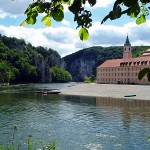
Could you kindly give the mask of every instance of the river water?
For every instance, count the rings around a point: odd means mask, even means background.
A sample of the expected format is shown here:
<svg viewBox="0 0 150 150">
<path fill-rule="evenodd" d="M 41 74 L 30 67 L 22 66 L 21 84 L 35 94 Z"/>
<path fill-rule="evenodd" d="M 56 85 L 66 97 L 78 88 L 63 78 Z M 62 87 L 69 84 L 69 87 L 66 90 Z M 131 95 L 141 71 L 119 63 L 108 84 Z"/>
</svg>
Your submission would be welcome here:
<svg viewBox="0 0 150 150">
<path fill-rule="evenodd" d="M 16 86 L 0 87 L 0 143 L 6 144 L 9 143 L 12 138 L 14 125 L 16 125 L 18 129 L 15 134 L 14 139 L 14 145 L 21 144 L 20 149 L 23 150 L 27 148 L 27 140 L 30 136 L 33 141 L 41 141 L 47 144 L 51 141 L 55 141 L 58 149 L 63 150 L 150 150 L 150 142 L 147 141 L 148 136 L 150 136 L 150 101 L 125 100 L 105 98 L 84 97 L 76 96 L 52 95 L 46 95 L 36 94 L 32 91 L 39 89 L 60 89 L 67 86 L 73 86 L 69 84 L 32 84 L 28 85 L 22 85 Z"/>
</svg>

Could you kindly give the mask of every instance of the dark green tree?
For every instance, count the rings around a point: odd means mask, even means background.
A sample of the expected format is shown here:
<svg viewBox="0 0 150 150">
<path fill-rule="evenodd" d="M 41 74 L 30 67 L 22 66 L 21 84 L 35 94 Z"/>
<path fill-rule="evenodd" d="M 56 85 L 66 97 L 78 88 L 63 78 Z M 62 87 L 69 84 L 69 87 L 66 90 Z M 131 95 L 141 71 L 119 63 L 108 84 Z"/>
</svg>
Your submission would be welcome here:
<svg viewBox="0 0 150 150">
<path fill-rule="evenodd" d="M 5 83 L 6 81 L 6 83 L 10 82 L 10 79 L 11 81 L 14 77 L 14 72 L 13 72 L 11 67 L 7 62 L 3 61 L 4 62 L 0 62 L 0 81 L 1 83 Z"/>
<path fill-rule="evenodd" d="M 52 75 L 53 81 L 57 83 L 60 82 L 68 82 L 72 80 L 72 77 L 70 73 L 56 66 L 55 66 L 51 68 L 50 71 Z"/>
</svg>

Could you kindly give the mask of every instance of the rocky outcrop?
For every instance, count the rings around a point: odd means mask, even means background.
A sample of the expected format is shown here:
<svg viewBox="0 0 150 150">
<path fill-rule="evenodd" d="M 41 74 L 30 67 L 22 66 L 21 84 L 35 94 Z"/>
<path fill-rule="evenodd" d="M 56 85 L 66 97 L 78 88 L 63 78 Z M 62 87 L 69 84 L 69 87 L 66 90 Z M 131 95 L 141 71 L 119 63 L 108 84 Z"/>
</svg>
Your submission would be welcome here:
<svg viewBox="0 0 150 150">
<path fill-rule="evenodd" d="M 87 77 L 93 74 L 95 75 L 97 62 L 96 61 L 96 56 L 91 53 L 86 53 L 85 50 L 81 50 L 73 54 L 71 54 L 63 58 L 66 64 L 66 70 L 71 73 L 73 80 L 73 81 L 78 82 L 83 82 L 85 77 Z"/>
<path fill-rule="evenodd" d="M 50 68 L 55 65 L 63 69 L 64 69 L 64 66 L 61 65 L 64 64 L 63 58 L 62 60 L 61 58 L 54 55 L 47 55 L 42 59 L 40 58 L 36 55 L 34 55 L 34 62 L 35 66 L 37 66 L 41 77 L 40 80 L 40 82 L 44 83 L 48 83 L 52 82 L 52 77 L 50 72 Z"/>
<path fill-rule="evenodd" d="M 91 76 L 89 75 L 94 74 L 96 62 L 93 58 L 86 59 L 84 58 L 80 58 L 75 60 L 74 60 L 67 69 L 73 76 L 73 81 L 84 81 L 84 78 L 87 76 Z"/>
<path fill-rule="evenodd" d="M 66 70 L 71 73 L 72 77 L 73 77 L 73 81 L 80 82 L 84 81 L 84 79 L 87 75 L 88 78 L 90 75 L 96 75 L 96 67 L 97 67 L 101 64 L 106 60 L 114 58 L 118 58 L 122 57 L 122 47 L 110 47 L 106 48 L 98 46 L 96 47 L 92 47 L 85 49 L 79 51 L 64 57 L 64 60 L 66 64 Z"/>
</svg>

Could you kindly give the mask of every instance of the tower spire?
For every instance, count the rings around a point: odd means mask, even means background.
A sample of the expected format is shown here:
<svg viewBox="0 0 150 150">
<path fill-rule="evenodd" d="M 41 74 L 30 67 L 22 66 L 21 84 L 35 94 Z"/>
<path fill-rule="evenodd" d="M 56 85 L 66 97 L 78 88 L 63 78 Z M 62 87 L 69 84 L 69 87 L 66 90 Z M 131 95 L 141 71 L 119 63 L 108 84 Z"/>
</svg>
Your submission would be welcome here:
<svg viewBox="0 0 150 150">
<path fill-rule="evenodd" d="M 132 48 L 129 40 L 128 33 L 126 39 L 124 46 L 123 54 L 123 58 L 132 58 Z"/>
<path fill-rule="evenodd" d="M 129 38 L 128 35 L 128 33 L 126 39 L 125 44 L 130 44 Z"/>
</svg>

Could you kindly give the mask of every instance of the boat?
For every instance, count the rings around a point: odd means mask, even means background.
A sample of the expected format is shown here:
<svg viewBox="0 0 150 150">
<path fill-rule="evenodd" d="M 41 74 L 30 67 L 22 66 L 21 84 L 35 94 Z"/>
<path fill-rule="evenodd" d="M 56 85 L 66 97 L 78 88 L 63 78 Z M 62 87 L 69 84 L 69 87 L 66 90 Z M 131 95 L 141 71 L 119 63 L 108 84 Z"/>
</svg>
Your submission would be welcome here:
<svg viewBox="0 0 150 150">
<path fill-rule="evenodd" d="M 62 92 L 60 91 L 55 91 L 57 90 L 53 91 L 47 91 L 47 94 L 58 94 Z"/>
<path fill-rule="evenodd" d="M 38 90 L 40 91 L 35 91 L 35 93 L 44 94 L 57 94 L 61 93 L 61 91 L 55 90 L 45 90 L 47 91 L 43 90 Z"/>
<path fill-rule="evenodd" d="M 135 97 L 137 95 L 133 94 L 128 94 L 130 95 L 126 95 L 123 97 Z"/>
</svg>

